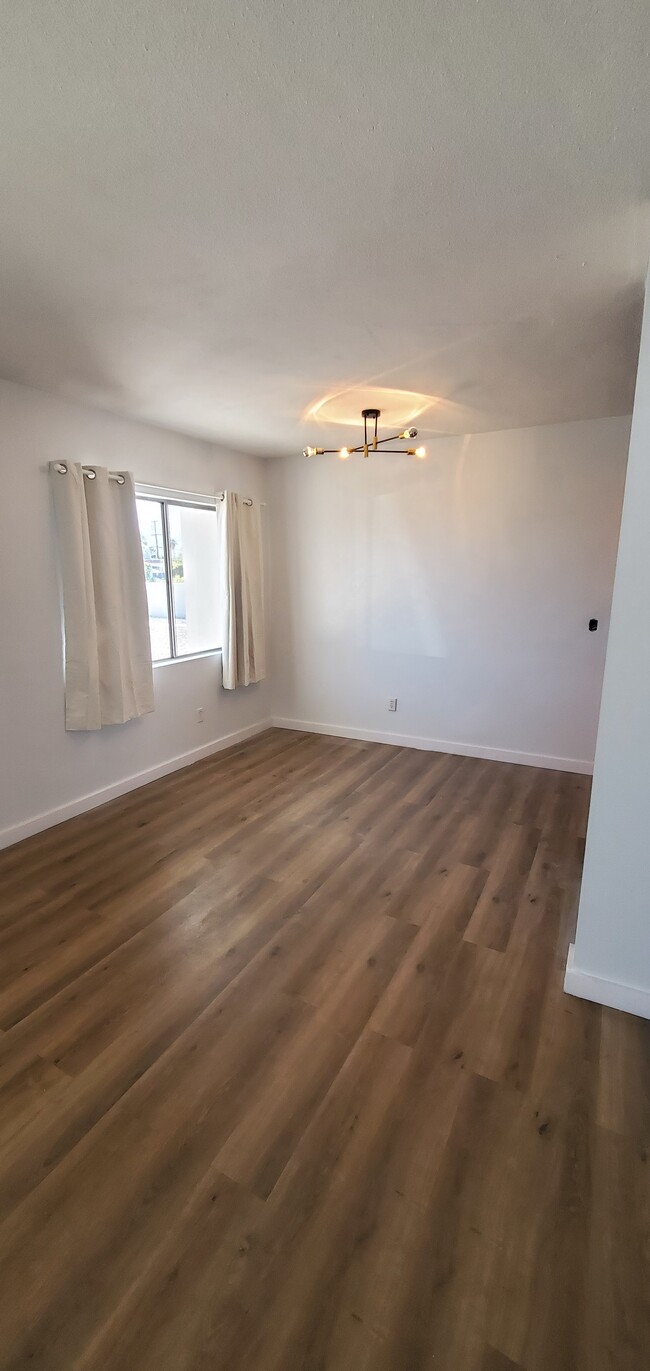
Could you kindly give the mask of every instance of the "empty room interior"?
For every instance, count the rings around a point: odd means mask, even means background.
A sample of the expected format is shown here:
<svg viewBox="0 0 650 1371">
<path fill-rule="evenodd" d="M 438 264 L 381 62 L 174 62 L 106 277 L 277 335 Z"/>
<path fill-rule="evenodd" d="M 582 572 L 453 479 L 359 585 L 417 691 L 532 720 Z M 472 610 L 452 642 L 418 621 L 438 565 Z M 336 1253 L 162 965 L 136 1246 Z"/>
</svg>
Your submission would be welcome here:
<svg viewBox="0 0 650 1371">
<path fill-rule="evenodd" d="M 57 0 L 0 1 L 0 1371 L 647 1371 L 650 1364 L 650 427 L 650 128 L 648 0 L 358 0 Z"/>
</svg>

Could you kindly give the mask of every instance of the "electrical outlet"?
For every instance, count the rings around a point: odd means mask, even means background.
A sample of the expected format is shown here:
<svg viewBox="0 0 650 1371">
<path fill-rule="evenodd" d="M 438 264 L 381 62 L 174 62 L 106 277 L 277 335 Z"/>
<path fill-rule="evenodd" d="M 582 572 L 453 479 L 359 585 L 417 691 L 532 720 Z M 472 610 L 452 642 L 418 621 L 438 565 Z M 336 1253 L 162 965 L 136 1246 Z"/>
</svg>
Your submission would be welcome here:
<svg viewBox="0 0 650 1371">
<path fill-rule="evenodd" d="M 390 698 L 388 702 L 388 708 L 389 712 L 397 712 L 398 702 L 396 697 L 394 698 Z"/>
<path fill-rule="evenodd" d="M 198 707 L 196 711 L 196 717 L 197 723 L 202 724 L 204 721 L 204 707 Z"/>
</svg>

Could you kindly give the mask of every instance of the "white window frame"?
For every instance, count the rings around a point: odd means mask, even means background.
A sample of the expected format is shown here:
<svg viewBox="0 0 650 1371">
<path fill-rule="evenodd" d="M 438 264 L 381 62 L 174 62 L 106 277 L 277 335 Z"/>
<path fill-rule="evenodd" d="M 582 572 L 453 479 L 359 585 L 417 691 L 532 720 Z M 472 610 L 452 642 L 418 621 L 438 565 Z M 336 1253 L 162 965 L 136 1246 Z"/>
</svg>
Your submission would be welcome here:
<svg viewBox="0 0 650 1371">
<path fill-rule="evenodd" d="M 161 506 L 163 530 L 163 550 L 164 556 L 169 638 L 171 653 L 169 657 L 155 659 L 152 663 L 154 668 L 190 660 L 212 656 L 222 652 L 221 644 L 199 652 L 177 653 L 174 597 L 173 592 L 172 563 L 168 516 L 168 506 L 181 506 L 213 510 L 216 518 L 217 497 L 174 490 L 136 482 L 135 488 L 136 498 L 150 501 Z"/>
</svg>

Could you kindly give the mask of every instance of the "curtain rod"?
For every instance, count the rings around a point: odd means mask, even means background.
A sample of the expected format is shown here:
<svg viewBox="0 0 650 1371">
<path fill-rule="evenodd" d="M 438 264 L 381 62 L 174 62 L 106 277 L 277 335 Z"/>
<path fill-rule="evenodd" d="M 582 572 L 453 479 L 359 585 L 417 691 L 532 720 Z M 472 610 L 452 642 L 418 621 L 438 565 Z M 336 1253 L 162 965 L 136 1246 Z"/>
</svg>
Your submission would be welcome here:
<svg viewBox="0 0 650 1371">
<path fill-rule="evenodd" d="M 239 497 L 242 499 L 242 503 L 248 506 L 253 506 L 254 502 L 250 497 Z M 216 494 L 215 499 L 221 502 L 225 499 L 225 492 L 221 492 Z"/>
<path fill-rule="evenodd" d="M 125 482 L 125 477 L 123 473 L 109 471 L 109 479 L 115 481 L 122 486 Z M 96 479 L 96 471 L 93 467 L 82 465 L 82 470 L 87 479 L 93 480 Z M 64 462 L 54 463 L 55 470 L 60 474 L 68 474 L 68 467 Z"/>
<path fill-rule="evenodd" d="M 251 497 L 241 497 L 243 503 L 248 506 L 252 506 L 256 503 Z M 225 492 L 218 492 L 214 498 L 222 503 L 225 497 Z M 258 501 L 260 508 L 266 508 L 266 501 Z"/>
<path fill-rule="evenodd" d="M 151 498 L 159 498 L 163 499 L 177 497 L 179 503 L 193 499 L 199 502 L 217 501 L 223 502 L 225 495 L 224 491 L 211 494 L 192 492 L 139 481 L 136 480 L 136 493 L 145 494 Z M 251 506 L 255 503 L 250 497 L 240 497 L 246 505 Z M 259 502 L 262 507 L 266 507 L 266 502 Z"/>
<path fill-rule="evenodd" d="M 115 481 L 122 486 L 125 482 L 124 473 L 109 471 L 109 479 Z M 82 470 L 85 476 L 91 480 L 96 479 L 96 470 L 90 466 L 82 465 Z M 204 500 L 213 498 L 221 502 L 225 499 L 225 492 L 220 492 L 213 496 L 202 495 L 197 497 Z M 60 474 L 67 474 L 68 468 L 64 462 L 54 463 L 55 470 Z M 190 492 L 182 492 L 168 487 L 168 494 L 186 495 Z M 253 507 L 254 501 L 249 497 L 241 497 L 244 504 Z M 164 487 L 149 487 L 163 492 Z M 261 507 L 266 507 L 265 502 L 260 502 Z M 137 483 L 142 485 L 147 483 Z"/>
</svg>

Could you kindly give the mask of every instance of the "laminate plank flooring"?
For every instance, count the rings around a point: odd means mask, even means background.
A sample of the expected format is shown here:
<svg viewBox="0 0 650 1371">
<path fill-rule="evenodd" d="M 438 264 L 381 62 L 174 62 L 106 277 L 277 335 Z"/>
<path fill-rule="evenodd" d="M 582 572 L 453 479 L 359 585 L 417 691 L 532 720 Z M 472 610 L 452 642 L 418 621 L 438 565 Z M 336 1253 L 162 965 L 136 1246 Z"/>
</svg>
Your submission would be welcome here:
<svg viewBox="0 0 650 1371">
<path fill-rule="evenodd" d="M 538 1371 L 646 1371 L 650 1361 L 649 1260 L 650 1024 L 563 995 L 563 970 L 575 918 L 589 795 L 587 777 L 270 729 L 267 733 L 0 853 L 0 1367 L 69 1371 Z"/>
</svg>

